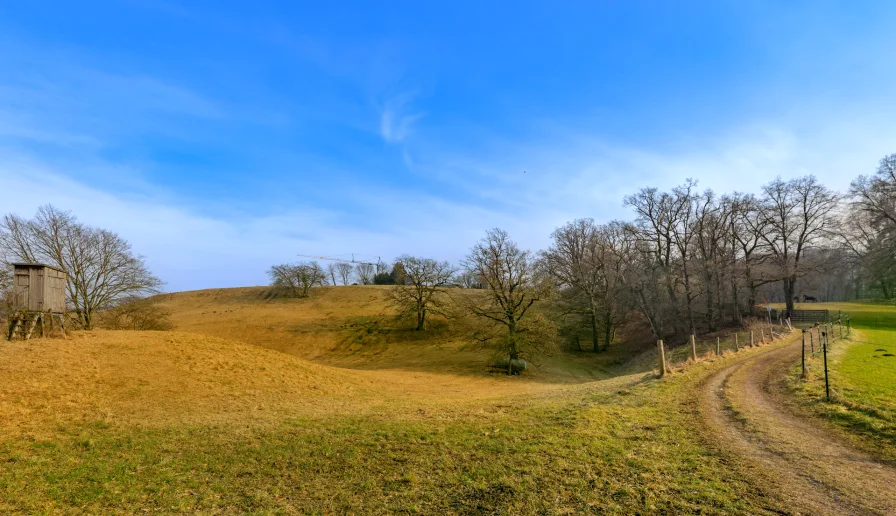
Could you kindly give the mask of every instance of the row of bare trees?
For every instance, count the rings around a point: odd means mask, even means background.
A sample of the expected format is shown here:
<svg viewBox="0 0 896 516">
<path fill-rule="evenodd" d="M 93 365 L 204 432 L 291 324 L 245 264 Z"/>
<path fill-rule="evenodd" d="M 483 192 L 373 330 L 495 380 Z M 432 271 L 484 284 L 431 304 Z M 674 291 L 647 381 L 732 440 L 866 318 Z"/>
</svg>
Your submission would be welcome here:
<svg viewBox="0 0 896 516">
<path fill-rule="evenodd" d="M 276 265 L 267 271 L 273 286 L 283 289 L 294 297 L 306 297 L 310 289 L 315 286 L 338 285 L 348 285 L 354 282 L 363 285 L 373 285 L 377 267 L 369 263 L 362 263 L 354 264 L 347 262 L 329 263 L 325 269 L 317 261 L 303 261 L 297 263 Z"/>
<path fill-rule="evenodd" d="M 882 159 L 876 172 L 869 176 L 861 176 L 852 183 L 850 190 L 850 202 L 840 240 L 849 264 L 855 271 L 852 278 L 856 285 L 854 291 L 856 297 L 879 297 L 891 301 L 896 295 L 896 153 Z"/>
<path fill-rule="evenodd" d="M 638 313 L 658 339 L 717 330 L 721 325 L 741 323 L 742 314 L 750 312 L 757 303 L 761 285 L 779 283 L 788 310 L 792 310 L 801 277 L 831 265 L 819 251 L 829 245 L 839 230 L 838 195 L 818 182 L 813 176 L 785 180 L 777 179 L 763 186 L 761 196 L 737 193 L 719 196 L 710 190 L 699 191 L 694 180 L 667 191 L 646 187 L 625 198 L 625 204 L 633 209 L 636 219 L 599 225 L 590 219 L 576 220 L 554 231 L 553 244 L 543 255 L 545 270 L 558 283 L 561 314 L 581 318 L 596 351 L 612 344 L 617 329 Z"/>
<path fill-rule="evenodd" d="M 606 349 L 615 341 L 618 330 L 642 321 L 656 338 L 671 339 L 739 324 L 761 304 L 774 300 L 783 301 L 790 312 L 798 298 L 844 298 L 850 291 L 857 299 L 862 293 L 890 298 L 896 294 L 896 155 L 885 157 L 875 175 L 858 177 L 846 195 L 836 193 L 811 176 L 775 180 L 763 185 L 759 194 L 734 193 L 719 195 L 709 189 L 701 191 L 691 179 L 668 191 L 645 187 L 624 199 L 635 219 L 600 224 L 590 219 L 577 219 L 555 230 L 550 248 L 535 255 L 518 247 L 502 229 L 490 230 L 458 267 L 429 258 L 402 256 L 395 262 L 389 281 L 395 285 L 389 297 L 400 312 L 415 320 L 417 330 L 424 330 L 431 315 L 448 315 L 458 308 L 482 322 L 477 339 L 492 343 L 512 361 L 524 357 L 527 351 L 552 340 L 557 327 L 569 337 L 589 336 L 592 351 Z M 453 297 L 452 287 L 476 289 Z"/>
</svg>

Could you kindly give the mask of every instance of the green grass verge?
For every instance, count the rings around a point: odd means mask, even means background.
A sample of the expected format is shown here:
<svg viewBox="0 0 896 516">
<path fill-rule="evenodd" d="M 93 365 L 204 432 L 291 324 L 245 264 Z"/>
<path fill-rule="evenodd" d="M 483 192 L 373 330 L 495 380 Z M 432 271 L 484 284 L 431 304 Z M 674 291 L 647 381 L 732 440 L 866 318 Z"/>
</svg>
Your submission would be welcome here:
<svg viewBox="0 0 896 516">
<path fill-rule="evenodd" d="M 364 513 L 558 513 L 562 512 L 760 514 L 775 510 L 766 494 L 731 469 L 728 462 L 711 450 L 699 427 L 694 390 L 710 365 L 701 364 L 664 382 L 650 380 L 620 392 L 589 387 L 544 396 L 483 405 L 481 412 L 455 417 L 448 413 L 396 421 L 364 417 L 297 419 L 271 427 L 184 427 L 153 429 L 96 424 L 60 427 L 43 438 L 6 438 L 0 444 L 0 512 L 85 511 L 89 513 L 121 511 Z"/>
<path fill-rule="evenodd" d="M 833 341 L 829 350 L 828 365 L 832 395 L 832 402 L 825 402 L 824 372 L 822 355 L 818 352 L 808 360 L 808 376 L 806 380 L 791 380 L 790 385 L 800 405 L 856 436 L 856 442 L 891 460 L 896 460 L 896 307 L 854 303 L 831 305 L 850 314 L 854 331 L 849 339 Z"/>
</svg>

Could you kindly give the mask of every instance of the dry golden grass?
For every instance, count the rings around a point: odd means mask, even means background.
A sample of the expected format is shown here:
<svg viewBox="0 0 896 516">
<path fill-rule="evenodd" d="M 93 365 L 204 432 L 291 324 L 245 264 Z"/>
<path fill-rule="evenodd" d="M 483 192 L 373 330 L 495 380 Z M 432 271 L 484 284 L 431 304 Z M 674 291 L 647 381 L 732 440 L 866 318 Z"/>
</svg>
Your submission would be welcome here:
<svg viewBox="0 0 896 516">
<path fill-rule="evenodd" d="M 384 380 L 384 389 L 421 388 L 416 394 L 426 395 L 427 390 L 440 397 L 456 390 L 475 397 L 478 390 L 485 389 L 495 395 L 551 387 L 537 384 L 565 384 L 587 382 L 610 376 L 592 354 L 584 353 L 577 356 L 561 353 L 537 358 L 535 367 L 520 378 L 509 379 L 489 369 L 494 353 L 472 342 L 462 330 L 447 331 L 443 321 L 437 321 L 433 330 L 414 332 L 409 323 L 395 320 L 395 312 L 388 304 L 386 297 L 388 287 L 370 286 L 317 288 L 308 299 L 266 299 L 267 289 L 262 287 L 206 290 L 165 295 L 161 299 L 163 306 L 172 311 L 175 329 L 231 339 L 279 351 L 318 363 L 356 371 L 360 377 Z"/>
<path fill-rule="evenodd" d="M 98 420 L 146 425 L 264 421 L 296 414 L 351 413 L 377 406 L 376 385 L 337 370 L 257 347 L 217 338 L 174 332 L 127 332 L 97 331 L 78 333 L 69 339 L 42 339 L 6 343 L 0 356 L 0 429 L 32 432 L 54 428 L 53 424 Z"/>
<path fill-rule="evenodd" d="M 5 344 L 0 355 L 0 431 L 36 433 L 73 422 L 102 420 L 112 423 L 158 426 L 188 424 L 224 424 L 244 427 L 280 421 L 287 417 L 311 417 L 333 415 L 368 415 L 379 418 L 453 418 L 484 411 L 482 401 L 500 404 L 508 398 L 523 398 L 551 392 L 604 377 L 592 356 L 557 356 L 545 359 L 523 377 L 510 377 L 489 369 L 491 353 L 442 328 L 424 332 L 407 331 L 393 317 L 380 287 L 343 287 L 320 290 L 311 299 L 264 299 L 265 288 L 226 289 L 163 295 L 163 303 L 172 313 L 177 332 L 104 331 L 78 332 L 66 339 L 41 339 Z"/>
<path fill-rule="evenodd" d="M 510 514 L 559 513 L 659 513 L 762 514 L 775 509 L 767 494 L 739 477 L 711 448 L 700 431 L 694 393 L 708 370 L 723 366 L 727 359 L 707 360 L 664 381 L 653 381 L 651 372 L 611 376 L 620 370 L 613 354 L 560 354 L 538 360 L 539 366 L 516 378 L 488 370 L 491 352 L 471 346 L 458 328 L 413 333 L 394 320 L 380 287 L 343 287 L 321 290 L 308 300 L 265 300 L 263 288 L 200 291 L 162 296 L 177 332 L 96 331 L 76 333 L 72 338 L 6 343 L 0 355 L 0 512 L 86 513 L 179 512 Z"/>
</svg>

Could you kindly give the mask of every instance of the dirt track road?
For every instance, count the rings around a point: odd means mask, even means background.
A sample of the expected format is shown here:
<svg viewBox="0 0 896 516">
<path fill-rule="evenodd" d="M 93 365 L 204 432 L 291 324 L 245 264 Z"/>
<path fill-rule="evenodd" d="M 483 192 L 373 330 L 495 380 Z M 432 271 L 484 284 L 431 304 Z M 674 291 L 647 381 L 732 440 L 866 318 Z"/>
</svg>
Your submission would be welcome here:
<svg viewBox="0 0 896 516">
<path fill-rule="evenodd" d="M 781 380 L 800 355 L 800 346 L 798 342 L 774 346 L 756 352 L 707 378 L 699 394 L 701 411 L 720 449 L 749 476 L 762 483 L 764 488 L 779 499 L 781 505 L 794 514 L 896 514 L 896 465 L 881 462 L 851 446 L 816 421 L 796 416 L 785 408 L 781 401 L 783 394 Z"/>
</svg>

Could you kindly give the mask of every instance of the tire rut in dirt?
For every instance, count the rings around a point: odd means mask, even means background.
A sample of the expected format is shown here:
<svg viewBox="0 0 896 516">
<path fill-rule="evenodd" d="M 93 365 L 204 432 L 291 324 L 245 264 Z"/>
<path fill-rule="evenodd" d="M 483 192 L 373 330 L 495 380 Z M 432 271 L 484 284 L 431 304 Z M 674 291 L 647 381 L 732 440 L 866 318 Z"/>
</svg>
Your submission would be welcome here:
<svg viewBox="0 0 896 516">
<path fill-rule="evenodd" d="M 799 353 L 799 345 L 792 344 L 756 352 L 706 379 L 700 392 L 700 405 L 703 416 L 714 437 L 711 441 L 724 453 L 729 454 L 746 474 L 753 477 L 790 512 L 809 514 L 893 514 L 896 509 L 896 498 L 893 487 L 896 483 L 896 471 L 848 445 L 823 430 L 816 422 L 800 418 L 782 408 L 776 401 L 780 395 L 778 379 L 787 372 Z"/>
</svg>

